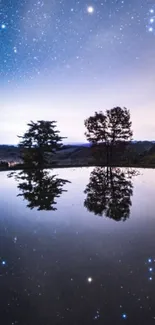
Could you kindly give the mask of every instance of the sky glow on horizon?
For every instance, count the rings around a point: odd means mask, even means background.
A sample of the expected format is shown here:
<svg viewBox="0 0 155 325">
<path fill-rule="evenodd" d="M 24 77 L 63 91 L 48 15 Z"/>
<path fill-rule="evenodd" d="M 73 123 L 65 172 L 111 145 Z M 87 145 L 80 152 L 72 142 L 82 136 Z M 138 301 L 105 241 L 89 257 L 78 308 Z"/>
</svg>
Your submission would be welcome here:
<svg viewBox="0 0 155 325">
<path fill-rule="evenodd" d="M 105 110 L 118 106 L 130 108 L 135 140 L 155 140 L 155 93 L 154 89 L 155 81 L 155 5 L 139 0 L 111 0 L 92 1 L 58 0 L 35 1 L 25 0 L 2 0 L 0 8 L 1 17 L 0 24 L 0 35 L 2 44 L 0 66 L 1 75 L 0 79 L 1 99 L 0 143 L 17 144 L 18 140 L 17 135 L 22 135 L 27 129 L 26 124 L 31 120 L 45 119 L 46 120 L 57 120 L 57 126 L 63 136 L 69 137 L 64 142 L 80 142 L 86 141 L 84 134 L 84 120 L 96 111 Z"/>
</svg>

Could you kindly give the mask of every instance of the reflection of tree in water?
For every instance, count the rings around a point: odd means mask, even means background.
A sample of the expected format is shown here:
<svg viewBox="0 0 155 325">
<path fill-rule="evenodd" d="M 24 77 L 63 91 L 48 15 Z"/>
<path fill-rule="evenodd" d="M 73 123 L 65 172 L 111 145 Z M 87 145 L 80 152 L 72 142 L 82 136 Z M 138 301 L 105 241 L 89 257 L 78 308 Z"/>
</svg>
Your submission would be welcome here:
<svg viewBox="0 0 155 325">
<path fill-rule="evenodd" d="M 108 168 L 96 167 L 92 172 L 90 176 L 90 180 L 84 192 L 87 196 L 84 202 L 84 206 L 91 212 L 93 212 L 97 215 L 101 216 L 105 213 L 105 216 L 113 219 L 117 221 L 123 220 L 124 222 L 130 215 L 131 197 L 133 193 L 133 186 L 131 180 L 133 175 L 135 174 L 134 171 L 124 170 L 119 169 L 121 168 Z"/>
<path fill-rule="evenodd" d="M 49 175 L 49 172 L 44 170 L 35 170 L 25 171 L 25 170 L 15 175 L 15 179 L 19 182 L 18 187 L 21 193 L 17 195 L 19 196 L 23 196 L 25 200 L 29 202 L 27 206 L 31 209 L 36 208 L 38 208 L 38 210 L 57 210 L 55 206 L 57 204 L 55 200 L 57 198 L 63 193 L 61 192 L 66 192 L 66 190 L 63 190 L 63 186 L 69 181 L 62 179 L 56 177 L 56 175 Z"/>
</svg>

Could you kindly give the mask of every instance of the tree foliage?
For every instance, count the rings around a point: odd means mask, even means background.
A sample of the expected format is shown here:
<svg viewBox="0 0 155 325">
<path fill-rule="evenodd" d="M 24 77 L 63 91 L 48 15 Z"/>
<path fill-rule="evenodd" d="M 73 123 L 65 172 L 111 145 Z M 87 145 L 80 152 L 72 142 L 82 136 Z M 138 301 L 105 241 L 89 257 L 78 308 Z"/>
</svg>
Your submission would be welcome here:
<svg viewBox="0 0 155 325">
<path fill-rule="evenodd" d="M 105 114 L 102 112 L 95 112 L 95 116 L 90 116 L 84 123 L 87 130 L 85 133 L 87 140 L 92 143 L 93 146 L 97 144 L 100 149 L 102 144 L 106 150 L 107 158 L 107 164 L 109 164 L 109 158 L 111 162 L 112 161 L 114 150 L 118 148 L 124 151 L 126 146 L 131 140 L 133 134 L 131 128 L 132 123 L 130 119 L 130 111 L 125 108 L 115 107 L 109 110 L 106 110 Z"/>
<path fill-rule="evenodd" d="M 51 152 L 49 153 L 53 154 L 62 147 L 62 139 L 65 139 L 59 135 L 59 131 L 55 129 L 56 127 L 56 121 L 48 121 L 40 120 L 36 122 L 31 121 L 28 125 L 28 129 L 23 136 L 18 136 L 21 140 L 19 144 L 20 150 L 21 150 L 22 158 L 24 161 L 25 165 L 32 166 L 40 167 L 44 166 L 47 162 L 47 160 L 46 153 Z"/>
<path fill-rule="evenodd" d="M 119 168 L 110 168 L 96 167 L 91 173 L 89 183 L 86 188 L 84 192 L 87 196 L 84 202 L 84 206 L 91 212 L 94 212 L 95 215 L 103 216 L 104 215 L 117 221 L 125 221 L 130 215 L 131 197 L 133 193 L 133 186 L 131 180 L 134 173 L 127 170 L 122 170 Z"/>
<path fill-rule="evenodd" d="M 68 191 L 64 189 L 63 188 L 66 183 L 71 183 L 67 180 L 56 177 L 56 175 L 50 175 L 50 173 L 49 172 L 44 170 L 35 169 L 33 170 L 23 170 L 17 174 L 12 173 L 11 172 L 10 177 L 15 176 L 16 181 L 18 182 L 18 186 L 17 186 L 20 192 L 17 196 L 22 197 L 28 202 L 27 207 L 31 209 L 37 208 L 37 210 L 50 210 L 54 211 L 57 210 L 56 205 L 57 204 L 56 199 L 60 197 L 62 193 Z"/>
</svg>

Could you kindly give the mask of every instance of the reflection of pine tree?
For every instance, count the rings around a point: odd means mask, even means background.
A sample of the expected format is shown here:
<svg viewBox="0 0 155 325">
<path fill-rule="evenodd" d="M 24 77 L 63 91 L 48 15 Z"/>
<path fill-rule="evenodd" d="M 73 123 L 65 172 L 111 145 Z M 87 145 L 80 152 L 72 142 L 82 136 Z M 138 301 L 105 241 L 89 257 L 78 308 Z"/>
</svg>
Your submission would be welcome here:
<svg viewBox="0 0 155 325">
<path fill-rule="evenodd" d="M 84 206 L 91 212 L 93 212 L 97 215 L 101 216 L 105 213 L 105 216 L 113 219 L 117 221 L 123 220 L 124 222 L 128 217 L 129 219 L 131 202 L 131 197 L 133 193 L 133 186 L 131 180 L 133 174 L 128 171 L 123 171 L 118 168 L 108 168 L 96 167 L 92 172 L 90 176 L 90 180 L 84 192 L 87 196 L 84 202 Z"/>
<path fill-rule="evenodd" d="M 56 203 L 55 199 L 59 197 L 66 190 L 63 190 L 63 185 L 67 183 L 68 181 L 63 179 L 57 178 L 56 175 L 49 176 L 49 172 L 42 170 L 30 170 L 26 171 L 23 171 L 16 175 L 16 178 L 19 183 L 18 186 L 19 190 L 23 193 L 18 194 L 18 196 L 23 196 L 25 200 L 29 202 L 27 206 L 31 209 L 35 208 L 35 206 L 39 210 L 56 210 L 56 206 L 55 208 Z"/>
</svg>

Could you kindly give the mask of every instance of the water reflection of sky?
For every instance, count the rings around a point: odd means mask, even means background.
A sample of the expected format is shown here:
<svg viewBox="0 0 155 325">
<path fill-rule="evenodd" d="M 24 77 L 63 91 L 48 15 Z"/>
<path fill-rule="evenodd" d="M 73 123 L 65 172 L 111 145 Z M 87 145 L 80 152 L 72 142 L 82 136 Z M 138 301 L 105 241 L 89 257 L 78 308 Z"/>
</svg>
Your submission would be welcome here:
<svg viewBox="0 0 155 325">
<path fill-rule="evenodd" d="M 83 205 L 85 197 L 84 191 L 89 179 L 92 168 L 64 169 L 55 170 L 59 177 L 67 179 L 72 182 L 64 186 L 68 191 L 63 193 L 57 200 L 57 211 L 37 211 L 26 208 L 26 202 L 20 197 L 15 197 L 18 193 L 16 181 L 12 178 L 8 180 L 7 173 L 0 173 L 0 207 L 1 211 L 0 222 L 1 265 L 0 270 L 1 294 L 0 298 L 1 312 L 5 324 L 36 325 L 49 324 L 114 324 L 120 324 L 124 322 L 128 324 L 155 324 L 155 309 L 154 305 L 155 295 L 155 250 L 155 203 L 154 199 L 155 177 L 155 170 L 140 170 L 141 174 L 133 178 L 133 192 L 130 216 L 125 222 L 117 222 L 106 217 L 99 217 L 89 212 Z"/>
</svg>

